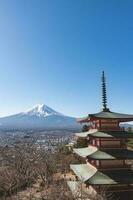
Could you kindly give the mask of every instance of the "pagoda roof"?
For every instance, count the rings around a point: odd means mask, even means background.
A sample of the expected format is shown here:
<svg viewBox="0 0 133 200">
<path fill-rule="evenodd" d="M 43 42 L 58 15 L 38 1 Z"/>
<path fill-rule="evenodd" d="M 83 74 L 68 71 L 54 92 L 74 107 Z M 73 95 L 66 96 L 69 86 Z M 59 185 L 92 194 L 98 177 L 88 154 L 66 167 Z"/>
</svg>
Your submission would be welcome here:
<svg viewBox="0 0 133 200">
<path fill-rule="evenodd" d="M 85 158 L 88 157 L 92 159 L 101 160 L 107 160 L 124 159 L 133 159 L 133 151 L 126 149 L 110 149 L 102 150 L 102 151 L 97 148 L 98 147 L 94 147 L 90 145 L 89 147 L 83 148 L 75 148 L 73 149 L 74 153 L 75 153 L 81 157 Z"/>
<path fill-rule="evenodd" d="M 88 136 L 89 135 L 98 131 L 97 129 L 90 129 L 89 131 L 76 133 L 74 134 L 79 137 L 83 137 L 83 138 Z"/>
<path fill-rule="evenodd" d="M 94 174 L 95 176 L 95 174 L 97 171 L 97 169 L 91 165 L 89 164 L 71 164 L 70 167 L 79 178 L 81 181 L 85 182 L 90 179 Z"/>
<path fill-rule="evenodd" d="M 133 115 L 129 114 L 115 113 L 116 112 L 106 111 L 101 111 L 101 112 L 93 114 L 89 114 L 88 116 L 82 118 L 78 118 L 77 121 L 80 122 L 88 122 L 92 119 L 116 119 L 120 121 L 121 122 L 129 121 L 133 121 Z"/>
<path fill-rule="evenodd" d="M 133 133 L 125 131 L 108 131 L 104 132 L 102 131 L 99 131 L 95 132 L 91 134 L 88 135 L 94 137 L 109 138 L 133 138 Z"/>
<path fill-rule="evenodd" d="M 92 146 L 90 145 L 89 147 L 81 148 L 75 148 L 74 147 L 73 152 L 82 157 L 85 158 L 90 155 L 91 155 L 96 152 L 98 151 L 97 147 Z"/>
<path fill-rule="evenodd" d="M 83 132 L 75 133 L 75 135 L 82 138 L 86 138 L 88 136 L 89 132 L 88 130 L 87 132 Z"/>
<path fill-rule="evenodd" d="M 125 131 L 99 131 L 96 129 L 93 130 L 95 131 L 91 131 L 76 133 L 75 135 L 79 137 L 83 137 L 83 138 L 88 136 L 89 137 L 104 138 L 133 138 L 133 133 L 132 133 Z"/>
<path fill-rule="evenodd" d="M 93 166 L 89 164 L 76 164 L 74 165 L 70 165 L 70 167 L 79 178 L 82 181 L 92 185 L 102 185 L 125 184 L 125 183 L 129 184 L 133 183 L 133 171 L 129 169 L 118 169 L 99 171 Z"/>
</svg>

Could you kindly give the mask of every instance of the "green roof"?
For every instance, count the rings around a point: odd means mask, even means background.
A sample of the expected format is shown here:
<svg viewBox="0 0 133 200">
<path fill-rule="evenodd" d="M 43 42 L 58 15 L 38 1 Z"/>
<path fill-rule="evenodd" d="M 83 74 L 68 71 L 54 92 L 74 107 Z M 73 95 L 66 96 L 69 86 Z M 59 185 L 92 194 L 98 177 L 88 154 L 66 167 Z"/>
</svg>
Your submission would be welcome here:
<svg viewBox="0 0 133 200">
<path fill-rule="evenodd" d="M 102 160 L 106 160 L 110 159 L 108 160 L 121 159 L 133 159 L 133 151 L 125 149 L 107 149 L 103 151 L 99 150 L 95 147 L 91 146 L 84 148 L 78 148 L 73 149 L 74 153 L 75 153 L 80 156 L 84 158 L 89 157 L 91 159 Z"/>
<path fill-rule="evenodd" d="M 125 131 L 110 131 L 102 132 L 104 131 L 100 132 L 102 131 L 99 131 L 95 132 L 91 134 L 88 135 L 94 137 L 110 138 L 133 138 L 133 133 L 132 133 Z"/>
<path fill-rule="evenodd" d="M 133 138 L 133 133 L 132 133 L 125 131 L 109 131 L 103 132 L 105 131 L 99 131 L 94 129 L 94 131 L 89 130 L 91 131 L 76 133 L 75 135 L 79 137 L 87 137 L 87 136 L 91 137 L 106 138 Z"/>
<path fill-rule="evenodd" d="M 113 184 L 114 184 L 114 181 L 111 179 L 107 177 L 107 176 L 100 172 L 98 172 L 96 168 L 89 164 L 76 164 L 74 165 L 70 165 L 70 167 L 79 178 L 81 181 L 90 183 L 90 182 L 94 184 L 96 181 L 96 183 L 97 185 L 100 179 L 101 181 L 102 182 L 98 184 Z"/>
<path fill-rule="evenodd" d="M 78 119 L 79 123 L 81 120 L 81 122 L 88 119 L 88 120 L 92 118 L 105 119 L 120 119 L 120 121 L 126 121 L 124 120 L 129 121 L 127 120 L 132 121 L 133 121 L 133 115 L 129 114 L 115 113 L 116 112 L 106 111 L 104 112 L 103 110 L 102 112 L 91 114 L 88 115 L 88 116 L 81 118 Z"/>
<path fill-rule="evenodd" d="M 98 131 L 97 129 L 90 129 L 89 131 L 83 132 L 75 133 L 76 136 L 83 138 L 87 137 L 89 135 Z"/>
<path fill-rule="evenodd" d="M 105 174 L 101 172 L 97 171 L 96 174 L 86 181 L 88 183 L 94 185 L 98 185 L 96 184 L 101 185 L 107 185 L 110 184 L 108 185 L 117 184 L 117 182 Z"/>
<path fill-rule="evenodd" d="M 102 112 L 104 111 L 97 113 L 88 115 L 91 117 L 101 118 L 112 119 L 132 119 L 133 121 L 133 115 L 127 114 L 117 113 L 109 111 L 110 112 Z"/>
<path fill-rule="evenodd" d="M 133 184 L 133 171 L 129 169 L 121 169 L 111 170 L 97 171 L 97 169 L 93 167 L 93 166 L 89 164 L 83 164 L 79 165 L 74 164 L 76 165 L 70 165 L 71 168 L 74 172 L 79 178 L 82 181 L 92 185 L 103 185 L 120 184 Z"/>
<path fill-rule="evenodd" d="M 87 181 L 88 183 L 94 185 L 99 184 L 97 185 L 104 184 L 133 184 L 133 171 L 130 169 L 119 169 L 115 170 L 108 170 L 100 172 L 98 172 L 92 177 Z"/>
<path fill-rule="evenodd" d="M 80 179 L 80 180 L 84 182 L 91 178 L 97 171 L 97 169 L 91 165 L 89 164 L 77 164 L 79 165 L 75 164 L 71 164 L 73 165 L 70 165 L 70 167 L 74 172 Z"/>
<path fill-rule="evenodd" d="M 87 132 L 75 133 L 75 135 L 82 138 L 86 138 L 88 136 L 89 132 L 88 130 Z"/>
<path fill-rule="evenodd" d="M 96 147 L 90 146 L 89 147 L 81 148 L 75 148 L 73 149 L 74 153 L 78 154 L 80 156 L 85 158 L 90 155 L 96 152 L 97 152 L 98 149 Z"/>
</svg>

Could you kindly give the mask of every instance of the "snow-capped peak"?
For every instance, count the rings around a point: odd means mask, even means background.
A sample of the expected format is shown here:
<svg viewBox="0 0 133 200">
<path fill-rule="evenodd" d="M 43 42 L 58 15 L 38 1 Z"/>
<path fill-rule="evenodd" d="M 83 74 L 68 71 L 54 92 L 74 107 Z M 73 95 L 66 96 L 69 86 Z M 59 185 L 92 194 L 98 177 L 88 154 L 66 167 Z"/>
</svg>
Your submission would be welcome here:
<svg viewBox="0 0 133 200">
<path fill-rule="evenodd" d="M 52 115 L 62 115 L 62 114 L 57 112 L 51 108 L 46 105 L 42 104 L 38 104 L 36 105 L 32 108 L 29 110 L 28 110 L 22 114 L 26 114 L 31 116 L 36 115 L 36 116 L 40 116 L 44 117 Z"/>
</svg>

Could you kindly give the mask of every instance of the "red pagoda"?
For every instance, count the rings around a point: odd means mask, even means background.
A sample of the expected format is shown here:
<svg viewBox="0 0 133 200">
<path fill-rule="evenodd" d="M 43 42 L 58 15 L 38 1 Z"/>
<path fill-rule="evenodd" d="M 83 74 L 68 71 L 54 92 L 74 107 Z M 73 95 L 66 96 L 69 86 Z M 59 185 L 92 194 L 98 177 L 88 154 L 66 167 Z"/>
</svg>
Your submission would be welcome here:
<svg viewBox="0 0 133 200">
<path fill-rule="evenodd" d="M 81 157 L 85 162 L 84 164 L 73 164 L 69 166 L 79 180 L 85 183 L 86 187 L 93 187 L 93 189 L 99 193 L 104 189 L 108 192 L 118 194 L 121 200 L 123 196 L 124 200 L 133 199 L 133 172 L 131 168 L 131 162 L 130 162 L 133 158 L 133 151 L 128 149 L 126 144 L 129 139 L 133 138 L 133 133 L 124 130 L 120 125 L 121 122 L 126 122 L 133 121 L 133 115 L 116 113 L 111 111 L 107 108 L 106 85 L 105 77 L 103 71 L 102 78 L 102 103 L 103 107 L 101 112 L 93 114 L 89 114 L 89 115 L 83 118 L 78 119 L 78 122 L 83 123 L 89 123 L 91 128 L 86 132 L 77 133 L 76 136 L 81 139 L 88 141 L 88 146 L 81 148 L 74 148 L 73 150 L 76 155 Z"/>
</svg>

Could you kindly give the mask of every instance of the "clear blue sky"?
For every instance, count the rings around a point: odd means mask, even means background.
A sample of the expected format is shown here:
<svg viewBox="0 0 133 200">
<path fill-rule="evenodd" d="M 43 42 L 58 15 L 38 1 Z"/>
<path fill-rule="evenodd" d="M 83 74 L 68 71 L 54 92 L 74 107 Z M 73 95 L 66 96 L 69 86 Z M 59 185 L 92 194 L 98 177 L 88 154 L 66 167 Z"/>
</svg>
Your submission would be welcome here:
<svg viewBox="0 0 133 200">
<path fill-rule="evenodd" d="M 23 111 L 33 106 L 34 104 L 43 103 L 65 114 L 79 117 L 94 112 L 100 111 L 101 107 L 101 84 L 100 79 L 102 70 L 105 70 L 108 83 L 108 103 L 111 110 L 118 112 L 133 113 L 133 20 L 133 0 L 0 0 L 0 116 L 2 116 Z"/>
</svg>

